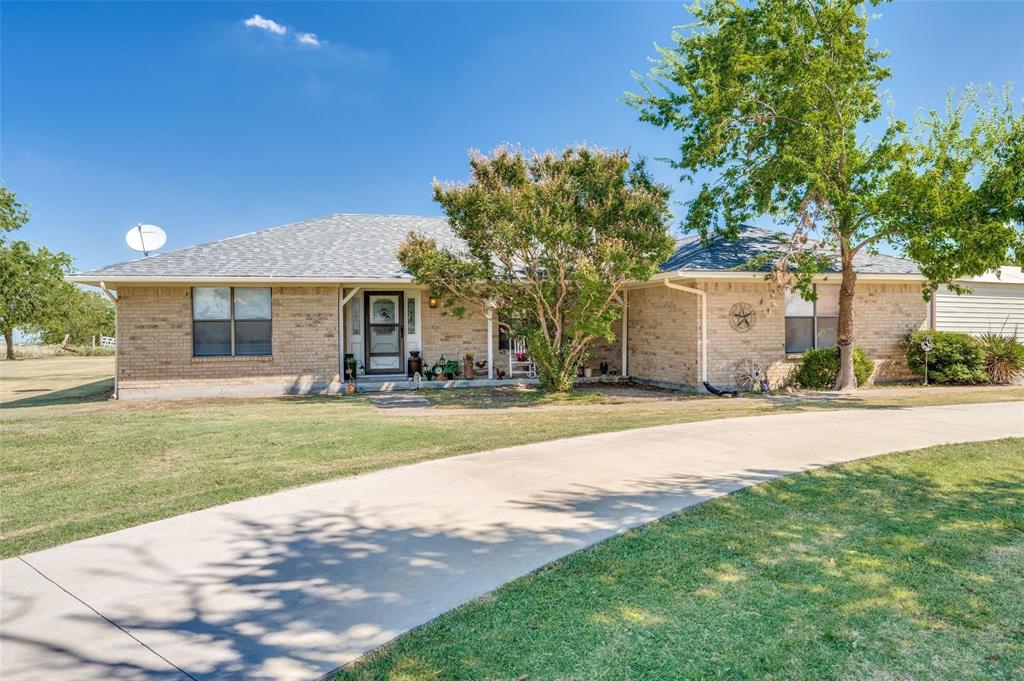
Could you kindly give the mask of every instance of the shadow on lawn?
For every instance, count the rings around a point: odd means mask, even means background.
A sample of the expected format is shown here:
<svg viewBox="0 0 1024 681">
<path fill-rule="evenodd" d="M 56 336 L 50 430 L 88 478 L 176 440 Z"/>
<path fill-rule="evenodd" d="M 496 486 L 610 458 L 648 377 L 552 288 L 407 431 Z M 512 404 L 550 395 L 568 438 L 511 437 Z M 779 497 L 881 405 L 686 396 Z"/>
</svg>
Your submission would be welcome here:
<svg viewBox="0 0 1024 681">
<path fill-rule="evenodd" d="M 676 509 L 780 475 L 780 470 L 750 470 L 741 475 L 710 480 L 681 475 L 670 479 L 632 480 L 613 490 L 581 486 L 552 490 L 503 507 L 505 522 L 491 521 L 486 504 L 454 523 L 460 530 L 442 530 L 427 517 L 413 524 L 390 521 L 386 511 L 362 522 L 358 507 L 343 499 L 315 514 L 282 513 L 260 521 L 236 516 L 219 556 L 179 575 L 168 565 L 175 557 L 174 547 L 112 547 L 90 576 L 125 594 L 124 602 L 98 607 L 104 614 L 199 679 L 315 678 L 439 614 L 571 551 L 584 548 L 625 527 L 640 525 Z M 615 541 L 619 547 L 662 531 L 677 550 L 658 553 L 658 560 L 634 560 L 627 581 L 664 591 L 665 602 L 705 586 L 722 587 L 717 577 L 741 560 L 770 561 L 784 588 L 812 592 L 822 583 L 831 583 L 833 593 L 853 593 L 884 612 L 896 588 L 921 588 L 904 578 L 907 556 L 895 538 L 907 534 L 931 545 L 913 557 L 937 570 L 961 570 L 963 558 L 944 536 L 956 522 L 972 525 L 970 546 L 961 550 L 976 553 L 1007 542 L 1012 529 L 991 522 L 1020 513 L 1023 478 L 986 481 L 970 491 L 942 489 L 928 476 L 870 467 L 783 480 L 763 494 L 739 496 L 734 504 L 716 504 Z M 602 617 L 629 602 L 619 561 L 592 561 L 586 552 L 530 577 L 543 581 L 570 567 L 590 582 L 591 596 L 579 602 L 556 598 L 546 616 L 594 629 L 564 657 L 545 657 L 559 669 L 521 669 L 533 678 L 554 678 L 596 652 L 586 645 L 603 645 Z M 483 669 L 489 658 L 480 643 L 530 646 L 516 631 L 537 625 L 518 584 L 494 597 L 501 607 L 524 607 L 516 617 L 486 623 L 474 636 L 473 668 L 466 666 L 467 656 L 435 650 L 438 659 L 421 662 L 444 678 L 508 677 L 512 669 Z M 110 663 L 89 651 L 23 637 L 17 642 L 35 650 L 35 677 L 72 674 L 79 678 L 163 678 L 146 670 Z M 833 557 L 851 549 L 879 562 L 872 570 L 881 579 L 861 584 L 859 571 L 835 568 Z M 787 619 L 774 612 L 751 612 L 762 635 L 767 627 L 783 634 Z M 922 597 L 921 604 L 949 622 L 948 611 Z M 671 620 L 700 631 L 698 616 Z M 792 551 L 793 541 L 820 550 Z M 799 515 L 824 513 L 824 524 Z M 882 519 L 872 527 L 861 526 L 869 517 Z M 471 606 L 470 614 L 484 612 L 489 605 Z M 671 654 L 694 656 L 698 651 L 681 649 Z M 456 647 L 459 635 L 440 637 Z M 191 662 L 187 655 L 199 652 L 204 660 Z M 836 541 L 836 526 L 849 535 Z M 765 538 L 787 536 L 783 545 Z M 729 549 L 709 553 L 718 543 Z M 612 543 L 594 550 L 612 552 Z M 800 567 L 789 577 L 786 566 Z M 983 575 L 963 579 L 983 582 Z"/>
<path fill-rule="evenodd" d="M 0 410 L 30 407 L 83 403 L 103 401 L 109 399 L 113 393 L 114 379 L 108 378 L 57 391 L 33 390 L 25 391 L 35 393 L 42 392 L 46 393 L 6 402 L 0 402 Z"/>
</svg>

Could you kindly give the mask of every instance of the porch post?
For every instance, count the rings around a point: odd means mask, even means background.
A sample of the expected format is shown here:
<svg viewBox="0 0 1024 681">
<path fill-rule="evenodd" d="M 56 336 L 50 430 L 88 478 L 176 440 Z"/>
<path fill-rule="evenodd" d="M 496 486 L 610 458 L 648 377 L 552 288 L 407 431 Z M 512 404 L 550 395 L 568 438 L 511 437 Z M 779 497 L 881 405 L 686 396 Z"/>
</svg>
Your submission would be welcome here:
<svg viewBox="0 0 1024 681">
<path fill-rule="evenodd" d="M 344 324 L 345 312 L 345 306 L 362 288 L 358 286 L 354 287 L 346 296 L 344 293 L 344 284 L 339 284 L 339 322 L 338 326 L 339 332 L 339 378 L 343 386 L 345 381 L 345 328 Z"/>
<path fill-rule="evenodd" d="M 623 311 L 621 319 L 622 323 L 621 335 L 621 351 L 622 377 L 625 378 L 628 374 L 628 367 L 627 363 L 628 359 L 628 290 L 623 290 L 623 296 L 624 302 L 623 307 Z"/>
<path fill-rule="evenodd" d="M 485 314 L 487 321 L 487 353 L 488 379 L 492 381 L 494 377 L 493 354 L 493 308 L 489 304 L 485 310 Z"/>
<path fill-rule="evenodd" d="M 344 286 L 339 284 L 338 327 L 339 338 L 338 342 L 339 360 L 339 382 L 343 388 L 345 384 L 345 324 L 345 316 L 344 309 L 345 305 L 344 290 Z"/>
</svg>

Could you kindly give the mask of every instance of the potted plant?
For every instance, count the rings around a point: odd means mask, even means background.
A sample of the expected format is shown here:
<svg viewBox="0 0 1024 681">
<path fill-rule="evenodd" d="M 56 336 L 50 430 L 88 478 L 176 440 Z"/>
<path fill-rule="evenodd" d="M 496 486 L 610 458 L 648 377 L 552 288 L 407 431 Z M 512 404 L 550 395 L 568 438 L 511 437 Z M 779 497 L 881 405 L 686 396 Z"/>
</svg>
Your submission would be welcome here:
<svg viewBox="0 0 1024 681">
<path fill-rule="evenodd" d="M 463 369 L 463 375 L 466 380 L 472 380 L 474 375 L 474 355 L 471 351 L 464 354 Z"/>
<path fill-rule="evenodd" d="M 458 360 L 453 359 L 447 359 L 442 368 L 442 373 L 445 378 L 449 380 L 455 380 L 458 376 L 460 369 Z"/>
</svg>

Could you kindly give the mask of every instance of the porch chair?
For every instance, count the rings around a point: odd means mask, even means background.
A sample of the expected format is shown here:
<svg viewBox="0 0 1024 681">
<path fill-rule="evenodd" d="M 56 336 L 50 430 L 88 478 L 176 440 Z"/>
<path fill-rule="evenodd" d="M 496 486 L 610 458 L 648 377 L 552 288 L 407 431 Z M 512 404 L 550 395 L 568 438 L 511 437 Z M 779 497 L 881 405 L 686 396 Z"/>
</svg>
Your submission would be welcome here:
<svg viewBox="0 0 1024 681">
<path fill-rule="evenodd" d="M 509 352 L 509 378 L 514 378 L 518 376 L 524 376 L 528 378 L 536 378 L 537 374 L 535 365 L 528 353 L 528 349 L 524 339 L 513 339 L 510 345 Z M 517 359 L 517 355 L 525 355 L 526 359 L 521 361 Z"/>
</svg>

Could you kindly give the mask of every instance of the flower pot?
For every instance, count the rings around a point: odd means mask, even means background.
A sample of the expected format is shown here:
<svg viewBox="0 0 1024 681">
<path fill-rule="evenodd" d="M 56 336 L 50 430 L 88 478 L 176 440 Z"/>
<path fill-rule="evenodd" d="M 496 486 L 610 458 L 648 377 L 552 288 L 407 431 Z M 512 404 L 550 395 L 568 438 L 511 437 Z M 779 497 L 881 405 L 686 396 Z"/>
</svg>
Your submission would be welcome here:
<svg viewBox="0 0 1024 681">
<path fill-rule="evenodd" d="M 463 362 L 463 375 L 466 380 L 472 380 L 474 375 L 474 365 L 472 360 L 467 360 Z"/>
<path fill-rule="evenodd" d="M 354 382 L 350 382 L 346 384 L 345 391 L 348 394 L 354 394 L 356 391 L 356 386 Z"/>
<path fill-rule="evenodd" d="M 593 372 L 592 368 L 588 367 L 584 367 L 583 374 L 585 378 L 591 378 L 593 373 Z"/>
</svg>

